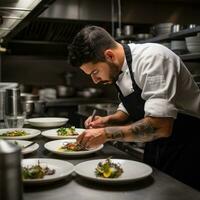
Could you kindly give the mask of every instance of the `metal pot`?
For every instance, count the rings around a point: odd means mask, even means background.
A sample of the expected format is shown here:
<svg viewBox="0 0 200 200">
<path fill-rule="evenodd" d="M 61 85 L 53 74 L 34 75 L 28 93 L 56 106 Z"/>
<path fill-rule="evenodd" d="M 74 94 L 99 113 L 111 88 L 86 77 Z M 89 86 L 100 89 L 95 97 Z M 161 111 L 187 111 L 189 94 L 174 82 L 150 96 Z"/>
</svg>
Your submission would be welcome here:
<svg viewBox="0 0 200 200">
<path fill-rule="evenodd" d="M 29 93 L 22 93 L 21 95 L 23 108 L 26 113 L 26 116 L 29 117 L 33 115 L 34 114 L 39 116 L 43 116 L 45 112 L 45 108 L 46 102 L 41 100 L 39 100 L 39 96 L 38 95 L 34 95 Z"/>
<path fill-rule="evenodd" d="M 21 96 L 20 94 L 22 101 L 34 101 L 39 100 L 39 95 L 35 95 L 30 93 L 21 93 Z"/>
<path fill-rule="evenodd" d="M 98 88 L 86 88 L 83 90 L 78 92 L 78 95 L 86 98 L 98 97 L 99 96 L 102 94 L 102 90 Z"/>
<path fill-rule="evenodd" d="M 62 98 L 63 97 L 70 97 L 74 96 L 76 92 L 74 87 L 68 86 L 58 86 L 58 96 Z"/>
</svg>

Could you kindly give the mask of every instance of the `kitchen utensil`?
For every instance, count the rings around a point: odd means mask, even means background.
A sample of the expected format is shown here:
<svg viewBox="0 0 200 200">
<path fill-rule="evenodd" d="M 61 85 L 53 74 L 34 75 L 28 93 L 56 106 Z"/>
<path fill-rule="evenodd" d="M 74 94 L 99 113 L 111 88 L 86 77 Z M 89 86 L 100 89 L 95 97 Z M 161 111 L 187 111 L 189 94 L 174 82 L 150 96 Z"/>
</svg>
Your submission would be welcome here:
<svg viewBox="0 0 200 200">
<path fill-rule="evenodd" d="M 30 144 L 23 146 L 23 148 L 27 148 L 35 144 L 37 142 L 31 142 Z"/>
<path fill-rule="evenodd" d="M 91 122 L 94 120 L 97 110 L 95 109 L 94 108 L 91 118 Z"/>
<path fill-rule="evenodd" d="M 21 169 L 21 148 L 18 146 L 8 141 L 4 140 L 0 140 L 0 191 L 0 199 L 5 200 L 22 200 L 23 198 L 23 193 Z"/>
</svg>

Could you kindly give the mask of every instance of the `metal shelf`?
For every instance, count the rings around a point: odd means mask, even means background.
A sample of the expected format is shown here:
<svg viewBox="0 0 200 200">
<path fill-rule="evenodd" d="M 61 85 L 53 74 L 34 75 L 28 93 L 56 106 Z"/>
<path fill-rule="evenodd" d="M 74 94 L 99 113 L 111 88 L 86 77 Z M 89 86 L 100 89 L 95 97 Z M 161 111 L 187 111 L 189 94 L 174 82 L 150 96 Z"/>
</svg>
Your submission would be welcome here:
<svg viewBox="0 0 200 200">
<path fill-rule="evenodd" d="M 158 36 L 156 37 L 141 41 L 139 41 L 140 43 L 153 42 L 158 42 L 177 39 L 182 39 L 186 37 L 186 36 L 190 36 L 194 35 L 199 32 L 200 32 L 200 26 L 197 26 L 197 27 L 190 29 L 185 29 L 181 31 L 175 33 L 171 33 L 163 35 Z"/>
<path fill-rule="evenodd" d="M 196 26 L 195 28 L 189 29 L 185 29 L 181 31 L 175 33 L 171 33 L 163 35 L 161 35 L 145 40 L 138 41 L 137 43 L 144 43 L 153 42 L 153 43 L 173 40 L 176 39 L 182 39 L 186 37 L 194 35 L 199 32 L 200 32 L 200 26 Z M 198 53 L 191 53 L 180 55 L 179 55 L 182 59 L 182 60 L 186 61 L 191 60 L 200 60 L 200 52 Z M 135 36 L 123 36 L 116 38 L 116 40 L 128 40 L 135 39 Z"/>
<path fill-rule="evenodd" d="M 200 51 L 199 53 L 195 53 L 187 54 L 180 55 L 180 57 L 183 58 L 181 59 L 185 61 L 194 60 L 200 60 Z"/>
</svg>

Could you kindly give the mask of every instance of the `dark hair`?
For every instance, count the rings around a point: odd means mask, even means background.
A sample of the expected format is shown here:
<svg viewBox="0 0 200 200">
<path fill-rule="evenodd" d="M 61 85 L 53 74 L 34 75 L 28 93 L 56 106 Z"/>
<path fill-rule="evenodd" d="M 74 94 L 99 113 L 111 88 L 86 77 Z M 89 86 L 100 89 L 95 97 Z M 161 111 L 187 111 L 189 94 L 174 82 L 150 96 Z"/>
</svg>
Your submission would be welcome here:
<svg viewBox="0 0 200 200">
<path fill-rule="evenodd" d="M 84 28 L 76 35 L 68 49 L 69 50 L 69 54 L 68 59 L 69 57 L 69 62 L 72 66 L 79 67 L 83 64 L 89 62 L 96 63 L 100 61 L 105 61 L 104 55 L 104 51 L 109 48 L 114 48 L 116 47 L 116 43 L 115 41 L 109 33 L 104 29 L 100 27 L 96 26 L 89 26 Z"/>
</svg>

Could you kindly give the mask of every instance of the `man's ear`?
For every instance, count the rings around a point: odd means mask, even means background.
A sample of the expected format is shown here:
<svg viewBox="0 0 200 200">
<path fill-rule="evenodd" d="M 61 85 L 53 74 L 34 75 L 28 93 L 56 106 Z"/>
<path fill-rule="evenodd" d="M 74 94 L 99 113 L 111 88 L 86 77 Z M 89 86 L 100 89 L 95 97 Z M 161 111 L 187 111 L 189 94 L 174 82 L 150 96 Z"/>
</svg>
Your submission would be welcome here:
<svg viewBox="0 0 200 200">
<path fill-rule="evenodd" d="M 115 58 L 115 54 L 114 53 L 111 49 L 108 49 L 104 51 L 104 56 L 106 61 L 113 63 Z"/>
</svg>

